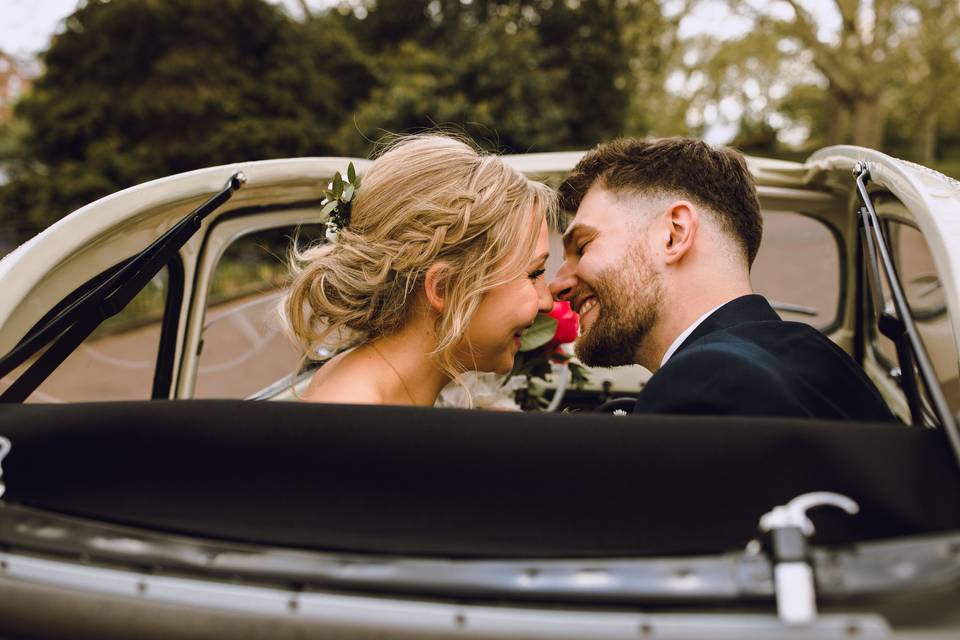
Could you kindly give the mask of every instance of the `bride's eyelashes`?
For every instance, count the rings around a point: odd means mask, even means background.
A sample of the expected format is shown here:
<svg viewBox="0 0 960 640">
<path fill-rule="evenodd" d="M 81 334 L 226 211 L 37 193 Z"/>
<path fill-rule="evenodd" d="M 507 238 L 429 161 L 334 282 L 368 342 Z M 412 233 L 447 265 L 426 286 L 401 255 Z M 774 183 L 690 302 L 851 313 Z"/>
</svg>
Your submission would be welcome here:
<svg viewBox="0 0 960 640">
<path fill-rule="evenodd" d="M 545 274 L 545 268 L 541 268 L 527 275 L 531 281 L 537 280 Z"/>
</svg>

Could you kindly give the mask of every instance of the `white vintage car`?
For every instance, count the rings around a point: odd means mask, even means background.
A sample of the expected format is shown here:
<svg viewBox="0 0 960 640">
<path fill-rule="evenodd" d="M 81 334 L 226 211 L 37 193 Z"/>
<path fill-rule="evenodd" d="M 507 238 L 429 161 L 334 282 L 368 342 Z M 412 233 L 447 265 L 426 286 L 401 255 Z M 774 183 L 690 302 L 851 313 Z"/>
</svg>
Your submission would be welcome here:
<svg viewBox="0 0 960 640">
<path fill-rule="evenodd" d="M 904 425 L 725 417 L 573 415 L 263 402 L 291 398 L 306 375 L 280 334 L 274 313 L 289 237 L 320 232 L 320 192 L 350 158 L 311 158 L 242 163 L 164 178 L 116 193 L 69 215 L 3 259 L 0 269 L 0 635 L 17 637 L 684 638 L 910 637 L 960 634 L 960 468 L 958 342 L 960 324 L 960 184 L 931 170 L 858 147 L 830 147 L 799 163 L 749 158 L 765 217 L 765 237 L 753 271 L 754 285 L 788 318 L 812 323 L 859 361 Z M 641 390 L 644 370 L 592 370 L 589 382 L 566 391 L 565 405 L 584 408 Z M 576 163 L 580 153 L 508 156 L 522 172 L 555 183 Z"/>
</svg>

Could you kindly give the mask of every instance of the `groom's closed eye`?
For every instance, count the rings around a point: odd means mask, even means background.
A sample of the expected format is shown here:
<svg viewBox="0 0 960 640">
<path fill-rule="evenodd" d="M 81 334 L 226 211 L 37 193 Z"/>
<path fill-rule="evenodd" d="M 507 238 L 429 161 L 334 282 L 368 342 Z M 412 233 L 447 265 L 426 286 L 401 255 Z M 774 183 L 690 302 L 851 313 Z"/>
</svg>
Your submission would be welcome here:
<svg viewBox="0 0 960 640">
<path fill-rule="evenodd" d="M 575 256 L 581 256 L 584 250 L 597 235 L 597 229 L 587 224 L 577 223 L 570 227 L 563 236 L 564 252 L 566 257 Z"/>
</svg>

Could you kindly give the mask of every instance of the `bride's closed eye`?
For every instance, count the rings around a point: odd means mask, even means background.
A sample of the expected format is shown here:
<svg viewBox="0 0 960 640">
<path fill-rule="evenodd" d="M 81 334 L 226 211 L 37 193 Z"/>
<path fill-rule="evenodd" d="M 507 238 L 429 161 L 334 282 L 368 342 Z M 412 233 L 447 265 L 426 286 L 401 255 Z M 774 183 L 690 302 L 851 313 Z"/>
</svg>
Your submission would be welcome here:
<svg viewBox="0 0 960 640">
<path fill-rule="evenodd" d="M 541 268 L 527 275 L 531 281 L 537 280 L 545 274 L 545 268 Z"/>
</svg>

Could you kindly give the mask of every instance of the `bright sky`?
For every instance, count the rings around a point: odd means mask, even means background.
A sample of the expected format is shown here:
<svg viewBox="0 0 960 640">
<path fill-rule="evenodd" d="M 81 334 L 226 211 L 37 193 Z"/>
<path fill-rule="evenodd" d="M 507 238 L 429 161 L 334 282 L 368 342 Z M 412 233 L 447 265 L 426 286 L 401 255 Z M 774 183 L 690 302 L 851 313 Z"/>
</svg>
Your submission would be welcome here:
<svg viewBox="0 0 960 640">
<path fill-rule="evenodd" d="M 44 48 L 60 20 L 74 11 L 78 0 L 0 0 L 0 49 L 8 53 L 24 56 L 35 54 Z"/>
</svg>

